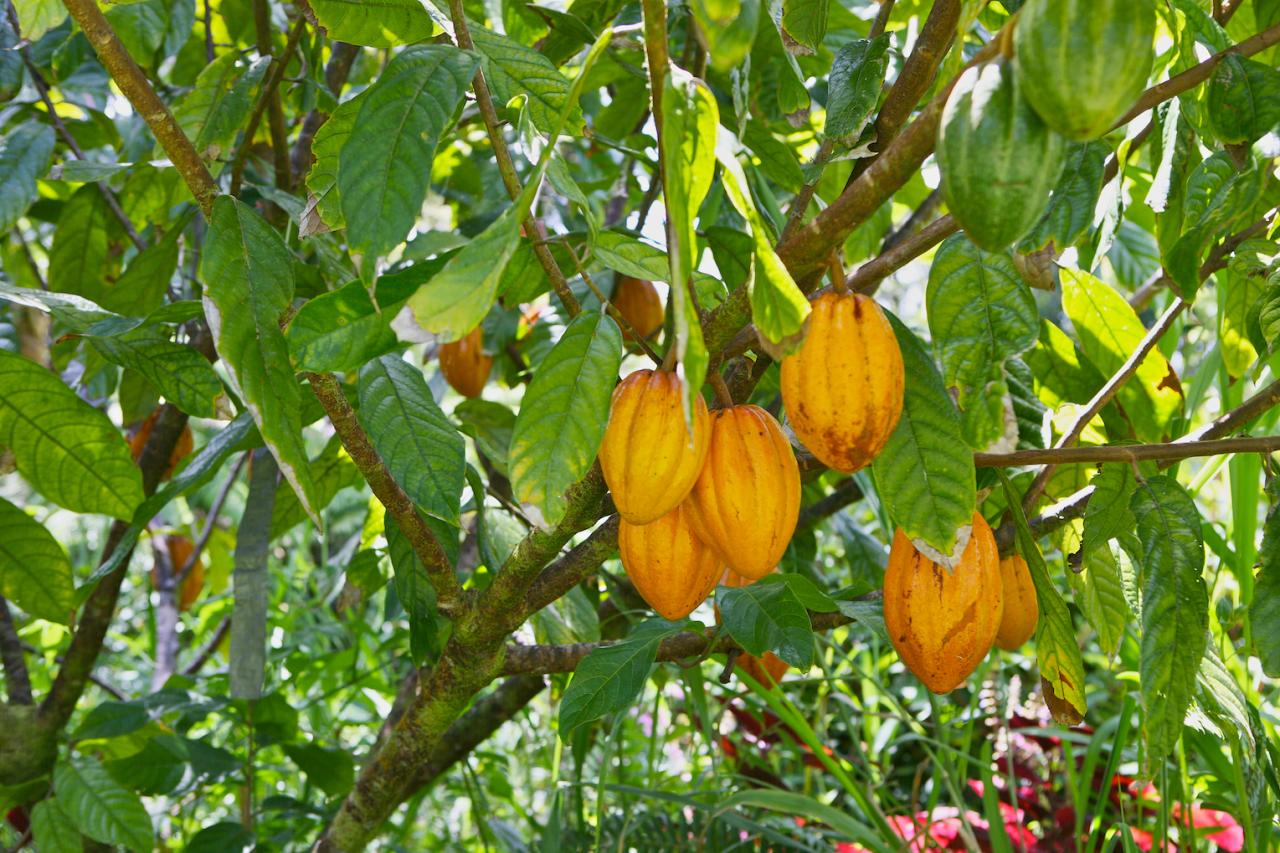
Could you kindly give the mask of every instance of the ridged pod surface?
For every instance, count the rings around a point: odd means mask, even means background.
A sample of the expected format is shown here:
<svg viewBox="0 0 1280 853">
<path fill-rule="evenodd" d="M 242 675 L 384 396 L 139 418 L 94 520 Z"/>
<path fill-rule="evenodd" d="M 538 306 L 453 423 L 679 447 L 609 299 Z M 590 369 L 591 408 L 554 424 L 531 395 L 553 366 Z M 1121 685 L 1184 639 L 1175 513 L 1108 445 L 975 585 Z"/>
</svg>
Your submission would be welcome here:
<svg viewBox="0 0 1280 853">
<path fill-rule="evenodd" d="M 609 420 L 599 453 L 603 473 L 620 516 L 631 524 L 642 525 L 654 521 L 673 509 L 689 495 L 707 456 L 711 433 L 707 407 L 700 397 L 696 399 L 693 416 L 693 433 L 691 437 L 685 421 L 683 405 L 684 383 L 674 372 L 644 369 L 628 375 L 614 391 Z"/>
<path fill-rule="evenodd" d="M 649 338 L 662 327 L 665 317 L 665 311 L 661 297 L 652 282 L 627 276 L 618 275 L 611 301 L 621 314 L 642 338 Z M 633 337 L 624 328 L 624 339 L 631 341 Z"/>
<path fill-rule="evenodd" d="M 473 398 L 481 395 L 492 368 L 493 358 L 484 353 L 482 329 L 478 326 L 460 340 L 441 345 L 439 357 L 442 372 L 448 384 L 465 397 Z"/>
<path fill-rule="evenodd" d="M 900 419 L 903 404 L 904 378 L 903 360 L 893 329 L 878 305 L 869 297 L 859 294 L 826 293 L 814 301 L 806 338 L 798 353 L 784 358 L 781 365 L 781 390 L 789 422 L 804 446 L 826 465 L 841 472 L 854 472 L 866 466 L 882 450 Z"/>
<path fill-rule="evenodd" d="M 723 563 L 714 550 L 695 535 L 688 521 L 687 512 L 682 504 L 648 525 L 633 525 L 624 520 L 620 522 L 618 534 L 619 552 L 625 571 L 638 592 L 657 613 L 668 620 L 679 620 L 690 614 L 714 589 L 723 572 Z"/>
<path fill-rule="evenodd" d="M 1015 64 L 1023 96 L 1053 130 L 1073 140 L 1091 140 L 1104 135 L 1133 105 L 1146 84 L 1155 58 L 1156 12 L 1152 0 L 1030 0 L 1023 6 L 1014 32 Z"/>
<path fill-rule="evenodd" d="M 901 529 L 896 532 L 885 574 L 883 604 L 885 625 L 893 645 L 909 669 L 934 693 L 945 694 L 963 682 L 989 652 L 1001 622 L 1003 601 L 998 551 L 992 531 L 981 515 L 974 513 L 972 537 L 954 569 L 950 571 L 919 552 Z"/>
<path fill-rule="evenodd" d="M 996 645 L 1005 650 L 1012 651 L 1018 649 L 1030 639 L 1035 632 L 1038 622 L 1038 599 L 1028 565 L 1021 555 L 1014 555 L 1000 560 L 1003 598 L 1003 614 L 995 640 Z"/>
<path fill-rule="evenodd" d="M 753 405 L 741 405 L 713 412 L 710 451 L 690 497 L 691 520 L 696 533 L 714 547 L 735 572 L 754 581 L 774 570 L 786 549 L 798 520 L 800 496 L 799 470 L 790 444 L 777 421 L 766 411 Z"/>
<path fill-rule="evenodd" d="M 771 687 L 780 682 L 786 671 L 790 668 L 788 664 L 772 652 L 766 652 L 759 657 L 743 652 L 736 659 L 735 668 L 746 673 L 763 686 Z M 731 570 L 727 570 L 721 582 L 726 587 L 742 587 L 755 582 L 738 574 Z M 719 612 L 717 608 L 716 617 L 719 624 Z"/>
<path fill-rule="evenodd" d="M 1051 130 L 1021 95 L 1014 71 L 1007 61 L 997 60 L 965 71 L 946 103 L 940 125 L 936 155 L 942 177 L 941 188 L 948 207 L 973 242 L 988 251 L 1001 252 L 1029 232 L 1044 211 L 1064 165 L 1067 141 Z"/>
</svg>

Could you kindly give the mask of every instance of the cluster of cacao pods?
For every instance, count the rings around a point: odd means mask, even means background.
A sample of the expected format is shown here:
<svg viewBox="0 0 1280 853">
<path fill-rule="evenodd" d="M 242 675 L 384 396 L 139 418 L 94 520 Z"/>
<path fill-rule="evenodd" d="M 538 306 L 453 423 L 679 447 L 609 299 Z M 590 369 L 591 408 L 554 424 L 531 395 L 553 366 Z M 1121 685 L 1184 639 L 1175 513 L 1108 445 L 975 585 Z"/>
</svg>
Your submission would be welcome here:
<svg viewBox="0 0 1280 853">
<path fill-rule="evenodd" d="M 1065 163 L 1068 142 L 1096 139 L 1110 131 L 1140 95 L 1154 63 L 1155 9 L 1152 0 L 1027 0 L 1013 29 L 1013 53 L 969 69 L 961 76 L 945 104 L 935 152 L 942 175 L 941 190 L 948 207 L 973 242 L 988 251 L 1003 251 L 1029 233 L 1043 214 Z"/>
</svg>

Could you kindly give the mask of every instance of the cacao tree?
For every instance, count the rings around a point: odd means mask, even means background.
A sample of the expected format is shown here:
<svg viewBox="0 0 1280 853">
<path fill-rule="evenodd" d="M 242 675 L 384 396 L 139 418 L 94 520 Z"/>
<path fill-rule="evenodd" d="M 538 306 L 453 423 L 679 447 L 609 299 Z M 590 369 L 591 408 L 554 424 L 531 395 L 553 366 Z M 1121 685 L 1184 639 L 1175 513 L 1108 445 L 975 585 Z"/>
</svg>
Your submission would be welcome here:
<svg viewBox="0 0 1280 853">
<path fill-rule="evenodd" d="M 0 797 L 7 850 L 687 849 L 1276 850 L 1280 796 L 1280 488 L 1274 465 L 1280 360 L 1280 4 L 1274 0 L 577 0 L 547 5 L 511 0 L 6 0 L 0 26 Z"/>
</svg>

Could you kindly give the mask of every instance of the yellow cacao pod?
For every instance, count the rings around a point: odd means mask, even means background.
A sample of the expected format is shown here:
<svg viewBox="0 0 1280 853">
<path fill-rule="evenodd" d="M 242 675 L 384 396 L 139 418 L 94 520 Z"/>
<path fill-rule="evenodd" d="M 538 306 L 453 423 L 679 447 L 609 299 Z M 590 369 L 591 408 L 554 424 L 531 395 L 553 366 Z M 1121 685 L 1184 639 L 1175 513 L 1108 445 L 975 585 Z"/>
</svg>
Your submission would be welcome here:
<svg viewBox="0 0 1280 853">
<path fill-rule="evenodd" d="M 628 375 L 614 391 L 609 420 L 599 453 L 602 470 L 620 516 L 633 525 L 643 525 L 655 521 L 679 505 L 690 493 L 706 458 L 710 439 L 710 425 L 706 405 L 700 397 L 695 400 L 692 436 L 686 425 L 683 406 L 684 381 L 673 372 L 644 369 Z"/>
<path fill-rule="evenodd" d="M 480 396 L 488 379 L 492 367 L 493 359 L 484 353 L 482 328 L 478 326 L 460 340 L 441 345 L 439 357 L 442 372 L 447 382 L 459 393 L 466 397 L 472 398 Z"/>
<path fill-rule="evenodd" d="M 695 535 L 688 521 L 687 512 L 682 505 L 647 525 L 633 525 L 622 519 L 618 534 L 619 553 L 626 573 L 640 595 L 661 617 L 674 621 L 688 616 L 714 590 L 724 568 L 718 555 Z"/>
<path fill-rule="evenodd" d="M 989 652 L 1002 618 L 1003 601 L 998 552 L 992 531 L 981 515 L 974 513 L 972 536 L 955 568 L 949 571 L 918 551 L 903 531 L 896 532 L 884 578 L 884 621 L 892 642 L 907 667 L 934 693 L 945 694 L 963 682 Z"/>
<path fill-rule="evenodd" d="M 814 302 L 806 337 L 798 353 L 784 358 L 781 365 L 781 391 L 790 424 L 803 445 L 828 467 L 844 472 L 853 472 L 866 466 L 884 447 L 900 418 L 903 404 L 904 374 L 902 356 L 891 325 L 875 301 L 861 294 L 826 293 Z"/>
<path fill-rule="evenodd" d="M 640 336 L 647 339 L 662 327 L 665 316 L 665 311 L 660 295 L 652 282 L 627 276 L 619 275 L 617 279 L 611 301 L 623 317 Z M 624 340 L 633 341 L 631 334 L 624 329 Z"/>
<path fill-rule="evenodd" d="M 741 405 L 713 412 L 710 451 L 690 497 L 691 520 L 696 534 L 713 546 L 736 573 L 755 581 L 775 569 L 787 547 L 797 524 L 800 499 L 800 475 L 791 445 L 777 422 L 767 411 L 752 405 Z"/>
<path fill-rule="evenodd" d="M 1019 554 L 1000 560 L 1000 567 L 1004 605 L 1002 618 L 995 640 L 996 645 L 1005 650 L 1012 651 L 1022 646 L 1035 632 L 1038 621 L 1038 599 L 1028 565 Z"/>
<path fill-rule="evenodd" d="M 779 683 L 790 666 L 772 652 L 767 652 L 758 657 L 742 651 L 737 658 L 734 668 L 746 673 L 763 686 L 771 687 Z M 729 587 L 742 587 L 755 582 L 727 569 L 720 583 Z M 716 613 L 717 625 L 721 621 L 718 607 Z"/>
</svg>

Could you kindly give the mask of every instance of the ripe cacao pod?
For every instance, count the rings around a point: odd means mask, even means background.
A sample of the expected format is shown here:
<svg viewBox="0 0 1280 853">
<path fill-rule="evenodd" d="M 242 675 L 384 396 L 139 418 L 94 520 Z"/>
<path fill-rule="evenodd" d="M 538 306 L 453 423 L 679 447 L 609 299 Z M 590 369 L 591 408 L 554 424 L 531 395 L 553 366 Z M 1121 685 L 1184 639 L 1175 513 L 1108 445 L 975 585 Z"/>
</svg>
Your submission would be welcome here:
<svg viewBox="0 0 1280 853">
<path fill-rule="evenodd" d="M 492 367 L 493 359 L 484 353 L 482 328 L 478 326 L 460 340 L 441 345 L 439 353 L 441 370 L 447 382 L 459 393 L 466 397 L 472 398 L 480 396 L 488 379 Z"/>
<path fill-rule="evenodd" d="M 796 354 L 784 358 L 781 365 L 781 391 L 790 424 L 803 445 L 822 462 L 835 470 L 852 473 L 864 467 L 881 451 L 899 421 L 903 405 L 904 373 L 902 357 L 893 329 L 875 301 L 861 294 L 842 294 L 826 293 L 814 302 L 804 343 Z"/>
<path fill-rule="evenodd" d="M 790 444 L 777 421 L 766 411 L 750 404 L 718 410 L 712 414 L 710 450 L 690 497 L 691 520 L 696 534 L 714 547 L 734 572 L 756 581 L 775 569 L 787 547 L 797 524 L 800 498 L 799 470 Z"/>
<path fill-rule="evenodd" d="M 884 621 L 892 643 L 908 668 L 934 693 L 946 694 L 964 681 L 988 653 L 1001 623 L 1003 603 L 998 551 L 992 531 L 980 514 L 974 513 L 972 536 L 957 564 L 951 571 L 920 553 L 901 529 L 896 532 L 884 578 Z"/>
<path fill-rule="evenodd" d="M 1003 600 L 1003 614 L 994 642 L 1004 650 L 1013 651 L 1028 641 L 1035 632 L 1038 621 L 1038 599 L 1028 565 L 1021 555 L 1014 555 L 1000 560 Z"/>
<path fill-rule="evenodd" d="M 665 317 L 665 311 L 660 295 L 652 282 L 631 277 L 618 275 L 611 301 L 623 317 L 642 338 L 648 339 L 662 327 Z M 632 335 L 624 329 L 624 340 L 633 341 Z"/>
<path fill-rule="evenodd" d="M 1067 142 L 1051 130 L 1021 96 L 1016 76 L 1008 61 L 996 60 L 967 70 L 958 81 L 945 106 L 939 131 L 936 155 L 941 173 L 941 190 L 948 207 L 973 242 L 988 251 L 1003 251 L 1030 231 L 1044 211 L 1064 165 Z"/>
<path fill-rule="evenodd" d="M 767 652 L 758 657 L 741 651 L 735 661 L 735 669 L 743 671 L 765 687 L 772 687 L 779 683 L 786 671 L 790 668 L 788 664 L 772 652 Z M 742 587 L 755 582 L 727 569 L 721 582 L 725 587 Z M 718 607 L 716 613 L 717 625 L 721 621 Z"/>
<path fill-rule="evenodd" d="M 171 454 L 169 463 L 161 479 L 165 481 L 169 480 L 179 463 L 193 451 L 193 435 L 189 424 L 185 425 Z M 130 441 L 130 451 L 135 462 L 140 459 L 143 449 L 153 429 L 161 409 L 157 408 L 145 419 Z"/>
<path fill-rule="evenodd" d="M 619 523 L 618 546 L 624 569 L 636 589 L 648 604 L 662 617 L 673 621 L 685 618 L 713 591 L 723 572 L 723 563 L 715 551 L 696 536 L 688 522 L 688 512 L 682 504 L 655 521 L 645 525 L 633 525 L 624 520 Z"/>
<path fill-rule="evenodd" d="M 700 397 L 695 400 L 692 436 L 686 424 L 683 405 L 686 384 L 674 372 L 645 369 L 629 374 L 614 391 L 609 419 L 599 452 L 601 467 L 620 517 L 634 525 L 643 525 L 657 520 L 680 504 L 690 493 L 706 458 L 710 439 L 710 424 L 706 405 Z"/>
<path fill-rule="evenodd" d="M 199 598 L 204 584 L 204 567 L 202 561 L 198 557 L 183 580 L 176 596 L 180 612 L 187 612 Z M 172 535 L 164 537 L 172 571 L 176 573 L 181 571 L 186 565 L 194 550 L 194 543 L 185 536 Z M 151 581 L 154 588 L 159 586 L 158 567 L 153 566 L 151 573 Z"/>
<path fill-rule="evenodd" d="M 1015 65 L 1022 95 L 1052 130 L 1069 138 L 1082 141 L 1102 137 L 1132 107 L 1147 82 L 1155 57 L 1156 12 L 1152 0 L 1030 0 L 1023 7 L 1014 31 Z"/>
</svg>

